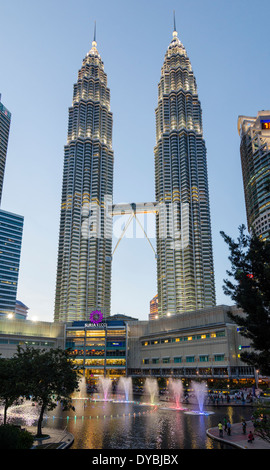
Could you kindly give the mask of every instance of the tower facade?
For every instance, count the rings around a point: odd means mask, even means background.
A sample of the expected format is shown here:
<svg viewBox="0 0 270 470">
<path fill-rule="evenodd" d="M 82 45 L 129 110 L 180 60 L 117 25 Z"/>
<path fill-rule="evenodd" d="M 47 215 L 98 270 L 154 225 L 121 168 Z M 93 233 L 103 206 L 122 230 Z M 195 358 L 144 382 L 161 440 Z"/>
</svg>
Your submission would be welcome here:
<svg viewBox="0 0 270 470">
<path fill-rule="evenodd" d="M 17 290 L 19 274 L 21 251 L 24 217 L 16 214 L 1 210 L 0 211 L 0 315 L 15 314 Z"/>
<path fill-rule="evenodd" d="M 1 204 L 3 185 L 6 159 L 8 144 L 10 126 L 11 118 L 11 113 L 7 109 L 1 102 L 1 93 L 0 96 L 0 202 Z"/>
<path fill-rule="evenodd" d="M 239 116 L 238 121 L 238 131 L 241 139 L 240 146 L 240 151 L 242 170 L 245 200 L 248 230 L 254 233 L 261 238 L 270 240 L 270 111 L 259 111 L 256 117 Z"/>
<path fill-rule="evenodd" d="M 153 297 L 150 302 L 150 309 L 149 320 L 153 320 L 157 318 L 158 318 L 158 297 L 157 295 Z"/>
<path fill-rule="evenodd" d="M 157 276 L 159 307 L 158 305 L 159 316 L 171 315 L 215 305 L 215 292 L 210 214 L 206 153 L 206 148 L 203 136 L 201 104 L 198 98 L 196 82 L 187 53 L 179 38 L 174 24 L 173 38 L 166 52 L 158 88 L 158 102 L 156 110 L 156 145 L 154 149 L 155 161 L 155 182 L 156 200 L 159 206 L 156 222 L 157 238 Z"/>
<path fill-rule="evenodd" d="M 112 239 L 106 215 L 106 204 L 112 201 L 113 185 L 112 115 L 110 108 L 110 91 L 107 86 L 107 77 L 101 57 L 97 49 L 97 44 L 94 36 L 91 49 L 83 60 L 82 66 L 78 73 L 78 79 L 74 86 L 72 105 L 69 109 L 68 131 L 67 142 L 64 151 L 64 163 L 60 225 L 54 321 L 63 321 L 86 320 L 93 311 L 98 310 L 104 316 L 110 315 L 111 281 L 111 259 Z"/>
</svg>

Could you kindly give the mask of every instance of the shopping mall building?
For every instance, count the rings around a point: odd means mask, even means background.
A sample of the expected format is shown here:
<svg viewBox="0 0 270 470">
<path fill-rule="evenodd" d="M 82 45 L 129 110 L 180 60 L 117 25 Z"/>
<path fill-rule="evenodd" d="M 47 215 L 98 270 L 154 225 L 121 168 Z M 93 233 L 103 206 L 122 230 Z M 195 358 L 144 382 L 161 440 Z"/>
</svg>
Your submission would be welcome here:
<svg viewBox="0 0 270 470">
<path fill-rule="evenodd" d="M 128 376 L 141 379 L 151 376 L 165 379 L 170 377 L 190 379 L 199 378 L 212 381 L 227 379 L 242 381 L 256 378 L 256 370 L 241 361 L 240 356 L 241 350 L 250 348 L 248 340 L 242 336 L 237 325 L 230 320 L 227 312 L 243 313 L 239 309 L 223 305 L 150 321 L 142 321 L 121 315 L 112 316 L 99 323 L 92 323 L 88 321 L 77 321 L 65 323 L 33 322 L 29 320 L 10 319 L 3 317 L 0 321 L 0 357 L 11 357 L 16 351 L 18 345 L 44 349 L 58 347 L 68 349 L 74 361 L 85 374 L 88 381 L 95 381 L 101 376 L 106 376 L 116 380 L 121 376 Z"/>
</svg>

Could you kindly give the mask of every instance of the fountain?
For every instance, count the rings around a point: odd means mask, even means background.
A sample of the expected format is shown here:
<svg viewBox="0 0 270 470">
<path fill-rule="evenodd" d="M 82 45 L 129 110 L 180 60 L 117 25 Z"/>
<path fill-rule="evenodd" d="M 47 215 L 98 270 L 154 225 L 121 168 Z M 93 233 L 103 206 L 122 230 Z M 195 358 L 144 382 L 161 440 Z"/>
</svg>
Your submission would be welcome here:
<svg viewBox="0 0 270 470">
<path fill-rule="evenodd" d="M 8 408 L 7 417 L 7 423 L 19 423 L 23 425 L 29 426 L 33 426 L 39 418 L 40 412 L 40 407 L 35 403 L 29 400 L 23 399 L 19 403 L 15 403 L 10 407 Z M 0 408 L 0 416 L 5 412 Z M 48 417 L 44 414 L 44 418 Z"/>
<path fill-rule="evenodd" d="M 199 406 L 199 410 L 201 414 L 203 411 L 204 400 L 207 393 L 207 387 L 205 382 L 196 382 L 194 380 L 191 384 L 195 394 Z"/>
<path fill-rule="evenodd" d="M 172 392 L 176 406 L 176 409 L 183 409 L 181 405 L 181 399 L 183 392 L 183 387 L 182 380 L 177 380 L 169 379 L 169 390 Z"/>
<path fill-rule="evenodd" d="M 150 398 L 150 404 L 153 405 L 155 404 L 155 401 L 158 397 L 158 386 L 157 381 L 156 379 L 148 378 L 147 378 L 145 382 L 144 388 L 145 394 L 147 394 Z"/>
<path fill-rule="evenodd" d="M 208 415 L 213 413 L 211 412 L 206 412 L 203 410 L 204 400 L 206 396 L 207 392 L 207 386 L 205 382 L 199 382 L 193 381 L 191 382 L 191 386 L 193 389 L 199 406 L 199 410 L 195 410 L 187 412 L 191 414 Z"/>
<path fill-rule="evenodd" d="M 128 402 L 132 401 L 133 397 L 133 390 L 132 381 L 131 377 L 120 377 L 120 379 L 117 386 L 117 395 L 122 397 L 124 393 L 125 401 Z"/>
<path fill-rule="evenodd" d="M 102 400 L 107 401 L 108 401 L 109 393 L 111 390 L 112 386 L 112 382 L 110 378 L 102 377 L 100 379 L 99 377 L 98 388 L 98 389 L 102 396 Z"/>
</svg>

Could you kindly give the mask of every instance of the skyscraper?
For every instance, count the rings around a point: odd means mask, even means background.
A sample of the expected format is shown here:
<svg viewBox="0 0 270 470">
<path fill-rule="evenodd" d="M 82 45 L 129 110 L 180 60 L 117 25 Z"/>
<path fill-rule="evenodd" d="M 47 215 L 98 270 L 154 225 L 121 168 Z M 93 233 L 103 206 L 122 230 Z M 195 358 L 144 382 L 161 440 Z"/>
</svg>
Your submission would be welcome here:
<svg viewBox="0 0 270 470">
<path fill-rule="evenodd" d="M 14 314 L 16 305 L 16 300 L 20 262 L 22 238 L 24 218 L 22 216 L 5 211 L 0 210 L 0 314 Z"/>
<path fill-rule="evenodd" d="M 11 118 L 11 113 L 7 109 L 1 102 L 1 93 L 0 96 L 0 204 L 2 197 L 3 183 L 5 168 L 6 159 L 8 144 L 10 126 Z"/>
<path fill-rule="evenodd" d="M 198 98 L 197 87 L 191 64 L 186 51 L 178 36 L 174 22 L 173 38 L 166 52 L 158 88 L 158 102 L 156 110 L 156 145 L 154 150 L 155 158 L 155 183 L 156 199 L 160 208 L 156 221 L 157 239 L 157 275 L 159 307 L 159 316 L 178 314 L 183 312 L 215 305 L 215 294 L 208 183 L 205 140 L 203 136 L 201 104 Z"/>
<path fill-rule="evenodd" d="M 158 297 L 157 295 L 153 297 L 150 302 L 150 309 L 149 320 L 153 320 L 157 318 L 158 318 Z"/>
<path fill-rule="evenodd" d="M 239 116 L 238 121 L 238 131 L 241 139 L 240 146 L 240 151 L 243 179 L 244 190 L 248 230 L 255 233 L 261 238 L 270 240 L 270 110 L 258 112 L 257 117 Z"/>
<path fill-rule="evenodd" d="M 95 32 L 91 50 L 87 54 L 78 73 L 78 79 L 74 86 L 72 105 L 69 109 L 68 131 L 67 142 L 64 151 L 64 162 L 57 273 L 55 305 L 55 321 L 68 321 L 89 319 L 89 315 L 96 310 L 104 316 L 110 315 L 111 282 L 111 258 L 112 240 L 110 234 L 110 227 L 106 226 L 106 212 L 107 202 L 112 202 L 113 184 L 112 115 L 110 108 L 110 91 L 107 86 L 107 77 L 101 57 L 97 49 L 96 36 Z"/>
</svg>

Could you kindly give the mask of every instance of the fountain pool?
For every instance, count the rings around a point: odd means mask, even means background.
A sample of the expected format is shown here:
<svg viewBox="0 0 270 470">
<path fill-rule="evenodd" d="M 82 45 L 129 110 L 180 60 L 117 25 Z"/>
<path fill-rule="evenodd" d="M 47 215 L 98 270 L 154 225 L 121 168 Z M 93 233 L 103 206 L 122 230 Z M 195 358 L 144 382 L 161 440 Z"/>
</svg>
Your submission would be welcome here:
<svg viewBox="0 0 270 470">
<path fill-rule="evenodd" d="M 153 379 L 146 384 L 147 394 L 139 397 L 135 395 L 131 398 L 128 381 L 124 382 L 114 394 L 111 390 L 111 383 L 103 382 L 104 387 L 94 396 L 84 393 L 84 381 L 81 382 L 81 392 L 74 400 L 75 410 L 64 411 L 59 404 L 55 410 L 45 412 L 44 427 L 49 428 L 65 429 L 75 436 L 72 448 L 79 449 L 187 449 L 195 447 L 199 449 L 214 448 L 219 445 L 206 436 L 206 429 L 217 426 L 218 422 L 226 416 L 230 416 L 231 423 L 241 422 L 242 418 L 249 419 L 250 413 L 250 408 L 238 407 L 227 405 L 216 407 L 204 404 L 202 400 L 206 392 L 205 388 L 198 389 L 193 387 L 195 394 L 190 397 L 190 402 L 181 410 L 181 385 L 176 382 L 170 384 L 175 393 L 170 402 L 164 402 L 162 396 L 158 398 L 157 382 Z M 19 407 L 14 406 L 8 409 L 8 421 L 23 425 L 36 426 L 39 409 L 28 402 Z M 0 421 L 4 411 L 0 409 Z M 179 399 L 179 409 L 177 404 Z"/>
</svg>

